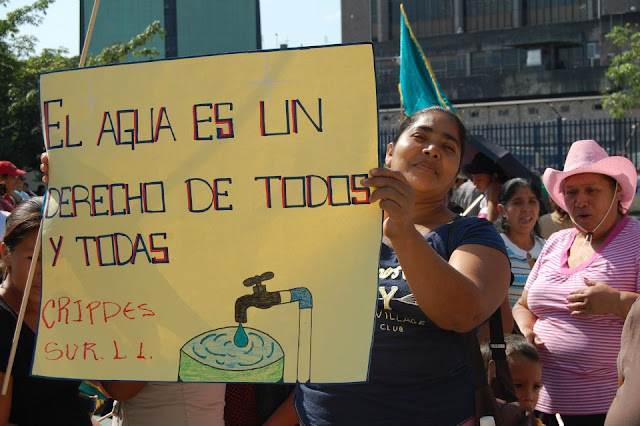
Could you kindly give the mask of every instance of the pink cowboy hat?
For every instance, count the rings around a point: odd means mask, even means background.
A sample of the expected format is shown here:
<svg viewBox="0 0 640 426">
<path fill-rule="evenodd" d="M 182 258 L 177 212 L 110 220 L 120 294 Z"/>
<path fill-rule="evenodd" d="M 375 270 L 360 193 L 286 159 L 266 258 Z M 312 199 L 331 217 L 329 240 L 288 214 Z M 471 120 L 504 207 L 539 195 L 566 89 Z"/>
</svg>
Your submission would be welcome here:
<svg viewBox="0 0 640 426">
<path fill-rule="evenodd" d="M 543 176 L 543 182 L 550 196 L 562 209 L 567 210 L 562 191 L 562 184 L 565 179 L 570 176 L 583 173 L 597 173 L 612 177 L 617 181 L 622 191 L 621 202 L 623 209 L 627 212 L 632 202 L 636 191 L 637 181 L 637 173 L 634 165 L 627 158 L 620 156 L 609 156 L 605 150 L 594 140 L 582 140 L 572 143 L 566 158 L 563 171 L 547 168 Z"/>
</svg>

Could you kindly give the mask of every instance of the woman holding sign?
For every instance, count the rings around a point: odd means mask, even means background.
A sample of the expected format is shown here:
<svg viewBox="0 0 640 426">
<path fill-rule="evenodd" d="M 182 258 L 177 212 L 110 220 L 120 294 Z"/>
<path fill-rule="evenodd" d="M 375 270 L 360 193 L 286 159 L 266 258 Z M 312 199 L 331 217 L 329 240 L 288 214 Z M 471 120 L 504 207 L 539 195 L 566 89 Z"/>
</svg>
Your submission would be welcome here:
<svg viewBox="0 0 640 426">
<path fill-rule="evenodd" d="M 0 424 L 12 423 L 22 425 L 52 423 L 71 425 L 92 425 L 87 405 L 77 394 L 80 381 L 62 380 L 48 380 L 29 376 L 30 372 L 35 341 L 35 334 L 39 313 L 41 281 L 40 268 L 40 259 L 38 259 L 30 293 L 28 297 L 25 315 L 16 352 L 7 394 L 0 397 Z M 0 289 L 0 378 L 4 381 L 15 330 L 42 216 L 42 197 L 36 197 L 26 201 L 17 206 L 7 219 L 4 240 L 0 245 L 1 267 L 5 278 Z"/>
<path fill-rule="evenodd" d="M 377 201 L 384 212 L 383 237 L 379 267 L 379 296 L 368 383 L 345 385 L 299 385 L 295 405 L 302 423 L 307 425 L 342 424 L 411 424 L 465 425 L 474 423 L 474 381 L 464 334 L 486 321 L 506 297 L 510 278 L 510 267 L 503 241 L 491 223 L 483 219 L 473 218 L 461 220 L 447 208 L 446 196 L 457 176 L 468 132 L 457 116 L 439 107 L 432 107 L 414 113 L 402 123 L 395 139 L 386 149 L 386 167 L 373 169 L 362 184 L 372 189 L 371 202 Z"/>
</svg>

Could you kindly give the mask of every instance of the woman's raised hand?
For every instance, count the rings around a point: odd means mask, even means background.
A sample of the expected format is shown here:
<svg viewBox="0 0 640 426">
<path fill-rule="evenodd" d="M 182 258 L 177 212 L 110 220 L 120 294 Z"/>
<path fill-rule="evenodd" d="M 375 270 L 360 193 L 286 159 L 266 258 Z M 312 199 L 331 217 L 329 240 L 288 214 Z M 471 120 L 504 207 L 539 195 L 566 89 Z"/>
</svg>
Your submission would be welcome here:
<svg viewBox="0 0 640 426">
<path fill-rule="evenodd" d="M 370 171 L 370 177 L 363 179 L 360 184 L 373 189 L 370 198 L 370 202 L 380 201 L 380 208 L 384 210 L 386 214 L 383 226 L 384 235 L 391 239 L 402 235 L 407 231 L 411 232 L 415 231 L 413 214 L 416 196 L 413 189 L 401 172 L 387 168 L 375 168 Z"/>
</svg>

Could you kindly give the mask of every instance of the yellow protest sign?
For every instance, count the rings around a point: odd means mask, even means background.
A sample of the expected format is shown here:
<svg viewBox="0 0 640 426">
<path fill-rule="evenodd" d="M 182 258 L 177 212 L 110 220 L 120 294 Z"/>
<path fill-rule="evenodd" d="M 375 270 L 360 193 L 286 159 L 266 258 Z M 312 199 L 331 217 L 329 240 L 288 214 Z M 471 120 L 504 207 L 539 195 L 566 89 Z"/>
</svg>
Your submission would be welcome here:
<svg viewBox="0 0 640 426">
<path fill-rule="evenodd" d="M 43 286 L 33 374 L 40 376 L 112 380 L 243 382 L 358 382 L 367 378 L 377 294 L 377 264 L 381 238 L 380 209 L 369 203 L 369 192 L 359 182 L 377 162 L 377 109 L 372 46 L 362 44 L 304 49 L 242 53 L 70 70 L 42 75 L 40 81 L 43 131 L 51 169 L 43 232 Z"/>
</svg>

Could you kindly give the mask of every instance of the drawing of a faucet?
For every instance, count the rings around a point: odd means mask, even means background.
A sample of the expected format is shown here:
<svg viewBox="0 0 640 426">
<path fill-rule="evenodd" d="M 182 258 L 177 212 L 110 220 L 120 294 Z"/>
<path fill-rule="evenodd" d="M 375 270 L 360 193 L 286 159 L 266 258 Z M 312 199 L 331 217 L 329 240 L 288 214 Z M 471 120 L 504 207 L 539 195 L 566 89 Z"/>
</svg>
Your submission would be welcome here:
<svg viewBox="0 0 640 426">
<path fill-rule="evenodd" d="M 282 303 L 280 292 L 270 292 L 266 290 L 266 285 L 261 283 L 274 278 L 274 273 L 269 271 L 261 275 L 248 278 L 243 281 L 243 285 L 247 287 L 253 287 L 253 294 L 243 295 L 236 300 L 235 307 L 235 320 L 239 323 L 247 323 L 247 309 L 250 307 L 256 307 L 262 309 L 267 309 Z"/>
<path fill-rule="evenodd" d="M 245 279 L 242 284 L 247 287 L 253 287 L 253 293 L 241 296 L 235 301 L 235 320 L 240 324 L 247 323 L 247 309 L 251 307 L 262 309 L 268 309 L 274 306 L 298 301 L 299 313 L 299 328 L 297 362 L 297 381 L 301 383 L 309 382 L 310 375 L 312 310 L 313 302 L 311 293 L 307 288 L 301 287 L 272 292 L 266 290 L 266 285 L 262 283 L 275 277 L 274 272 L 268 271 L 262 274 Z"/>
</svg>

